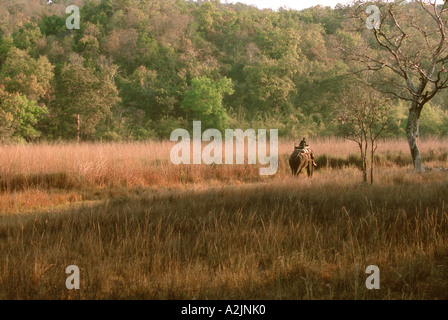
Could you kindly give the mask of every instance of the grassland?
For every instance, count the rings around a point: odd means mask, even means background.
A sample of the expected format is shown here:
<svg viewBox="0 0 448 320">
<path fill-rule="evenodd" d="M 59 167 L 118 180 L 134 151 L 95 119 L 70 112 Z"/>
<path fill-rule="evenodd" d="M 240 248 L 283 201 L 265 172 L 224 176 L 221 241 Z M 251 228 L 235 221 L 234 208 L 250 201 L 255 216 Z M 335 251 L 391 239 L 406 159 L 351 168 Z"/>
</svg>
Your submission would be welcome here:
<svg viewBox="0 0 448 320">
<path fill-rule="evenodd" d="M 241 165 L 229 166 L 174 166 L 169 161 L 171 142 L 105 144 L 0 146 L 0 299 L 448 299 L 448 172 L 433 170 L 420 174 L 413 173 L 405 141 L 393 140 L 381 142 L 376 159 L 376 182 L 373 186 L 361 183 L 356 144 L 332 138 L 312 141 L 319 168 L 311 180 L 302 175 L 297 179 L 290 177 L 287 161 L 294 142 L 282 140 L 279 150 L 279 173 L 272 177 L 259 177 L 258 166 Z M 433 168 L 448 167 L 448 140 L 429 139 L 420 143 L 425 165 Z M 75 264 L 81 269 L 81 290 L 65 289 L 65 267 Z M 381 290 L 366 290 L 365 267 L 376 264 L 381 270 Z"/>
</svg>

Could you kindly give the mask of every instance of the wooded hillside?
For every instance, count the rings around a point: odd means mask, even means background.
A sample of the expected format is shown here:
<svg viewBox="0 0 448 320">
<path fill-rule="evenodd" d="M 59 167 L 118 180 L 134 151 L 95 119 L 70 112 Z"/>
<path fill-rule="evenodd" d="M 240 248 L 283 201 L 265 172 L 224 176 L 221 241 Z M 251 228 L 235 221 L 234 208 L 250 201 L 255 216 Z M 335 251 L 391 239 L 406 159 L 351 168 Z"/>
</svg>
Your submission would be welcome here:
<svg viewBox="0 0 448 320">
<path fill-rule="evenodd" d="M 218 1 L 118 0 L 53 1 L 50 6 L 43 0 L 0 0 L 0 136 L 2 141 L 76 140 L 79 133 L 80 140 L 122 140 L 167 139 L 174 128 L 191 128 L 193 120 L 201 120 L 208 126 L 216 128 L 254 128 L 279 129 L 280 136 L 331 136 L 340 134 L 337 117 L 339 97 L 345 94 L 346 78 L 353 70 L 353 63 L 340 53 L 341 42 L 350 40 L 348 23 L 344 23 L 344 8 L 316 7 L 300 11 L 280 9 L 276 11 L 259 9 L 241 4 L 223 4 Z M 443 135 L 448 134 L 447 93 L 442 92 L 424 108 L 420 125 L 422 134 Z M 80 7 L 80 29 L 67 30 L 66 19 L 71 15 L 65 11 L 70 3 Z M 395 100 L 398 125 L 392 135 L 404 135 L 406 105 Z"/>
</svg>

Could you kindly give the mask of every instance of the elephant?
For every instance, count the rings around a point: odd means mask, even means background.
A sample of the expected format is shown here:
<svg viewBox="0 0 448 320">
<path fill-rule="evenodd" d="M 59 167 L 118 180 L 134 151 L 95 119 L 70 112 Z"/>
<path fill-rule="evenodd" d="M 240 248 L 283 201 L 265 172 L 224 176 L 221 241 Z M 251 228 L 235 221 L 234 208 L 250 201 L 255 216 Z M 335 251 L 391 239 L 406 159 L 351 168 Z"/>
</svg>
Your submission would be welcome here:
<svg viewBox="0 0 448 320">
<path fill-rule="evenodd" d="M 289 162 L 293 176 L 297 176 L 301 173 L 302 169 L 306 168 L 307 170 L 308 177 L 312 177 L 314 169 L 314 162 L 312 158 L 312 153 L 311 149 L 307 150 L 300 147 L 295 147 L 294 151 L 289 158 Z"/>
</svg>

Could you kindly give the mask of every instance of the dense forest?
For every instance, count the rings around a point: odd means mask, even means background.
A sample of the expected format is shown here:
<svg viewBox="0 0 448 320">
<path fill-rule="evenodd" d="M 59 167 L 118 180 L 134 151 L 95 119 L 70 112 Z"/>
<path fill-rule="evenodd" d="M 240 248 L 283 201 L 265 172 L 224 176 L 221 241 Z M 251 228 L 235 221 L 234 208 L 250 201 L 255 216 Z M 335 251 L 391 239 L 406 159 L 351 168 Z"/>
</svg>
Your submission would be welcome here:
<svg viewBox="0 0 448 320">
<path fill-rule="evenodd" d="M 27 142 L 65 140 L 96 140 L 109 141 L 155 139 L 168 139 L 174 128 L 191 128 L 193 120 L 201 120 L 204 128 L 255 128 L 278 129 L 281 137 L 332 136 L 341 134 L 337 115 L 342 95 L 347 94 L 346 81 L 355 66 L 340 50 L 340 44 L 348 38 L 348 24 L 344 23 L 344 7 L 333 8 L 318 6 L 304 10 L 262 10 L 242 4 L 224 4 L 219 1 L 149 0 L 92 0 L 76 1 L 54 0 L 50 6 L 43 0 L 0 0 L 0 141 Z M 448 93 L 440 92 L 422 111 L 420 126 L 422 135 L 448 135 Z M 407 106 L 401 101 L 392 99 L 397 125 L 389 134 L 404 135 Z M 80 29 L 68 29 L 66 7 L 73 4 L 80 8 Z"/>
</svg>

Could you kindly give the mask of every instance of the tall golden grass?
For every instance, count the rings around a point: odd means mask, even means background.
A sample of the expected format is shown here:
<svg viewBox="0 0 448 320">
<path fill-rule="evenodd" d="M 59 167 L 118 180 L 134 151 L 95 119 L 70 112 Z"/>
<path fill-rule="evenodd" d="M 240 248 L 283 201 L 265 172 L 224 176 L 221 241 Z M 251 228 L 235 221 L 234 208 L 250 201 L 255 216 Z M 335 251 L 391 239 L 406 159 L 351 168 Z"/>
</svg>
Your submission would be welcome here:
<svg viewBox="0 0 448 320">
<path fill-rule="evenodd" d="M 107 143 L 11 145 L 0 146 L 0 188 L 12 191 L 37 185 L 71 189 L 77 186 L 83 187 L 87 185 L 100 186 L 124 186 L 128 187 L 145 186 L 167 186 L 181 183 L 214 180 L 223 181 L 260 181 L 258 165 L 173 165 L 170 160 L 170 152 L 175 143 L 166 141 L 162 142 Z M 335 138 L 321 138 L 313 141 L 312 146 L 320 164 L 324 166 L 338 161 L 344 165 L 356 165 L 358 154 L 357 145 L 351 141 Z M 411 161 L 406 141 L 402 139 L 394 139 L 381 142 L 377 152 L 379 165 L 410 165 Z M 422 155 L 431 161 L 437 161 L 443 165 L 448 159 L 448 143 L 446 139 L 432 139 L 421 143 Z M 290 173 L 287 160 L 294 148 L 294 141 L 282 141 L 279 145 L 279 171 L 275 178 L 287 177 Z"/>
<path fill-rule="evenodd" d="M 279 173 L 272 177 L 259 177 L 257 166 L 176 166 L 169 163 L 170 142 L 60 145 L 1 146 L 0 173 L 2 188 L 0 196 L 0 299 L 448 299 L 448 213 L 446 197 L 448 189 L 448 172 L 430 171 L 420 174 L 413 173 L 405 140 L 383 141 L 378 152 L 377 183 L 372 186 L 362 183 L 356 159 L 356 144 L 333 138 L 312 141 L 312 147 L 322 163 L 312 179 L 290 177 L 287 159 L 293 148 L 294 141 L 283 141 L 279 146 L 280 162 Z M 426 166 L 446 166 L 447 140 L 433 139 L 420 143 Z M 65 286 L 65 267 L 76 264 L 81 269 L 81 290 L 68 290 Z M 377 265 L 381 272 L 381 290 L 368 290 L 365 285 L 367 265 Z"/>
</svg>

